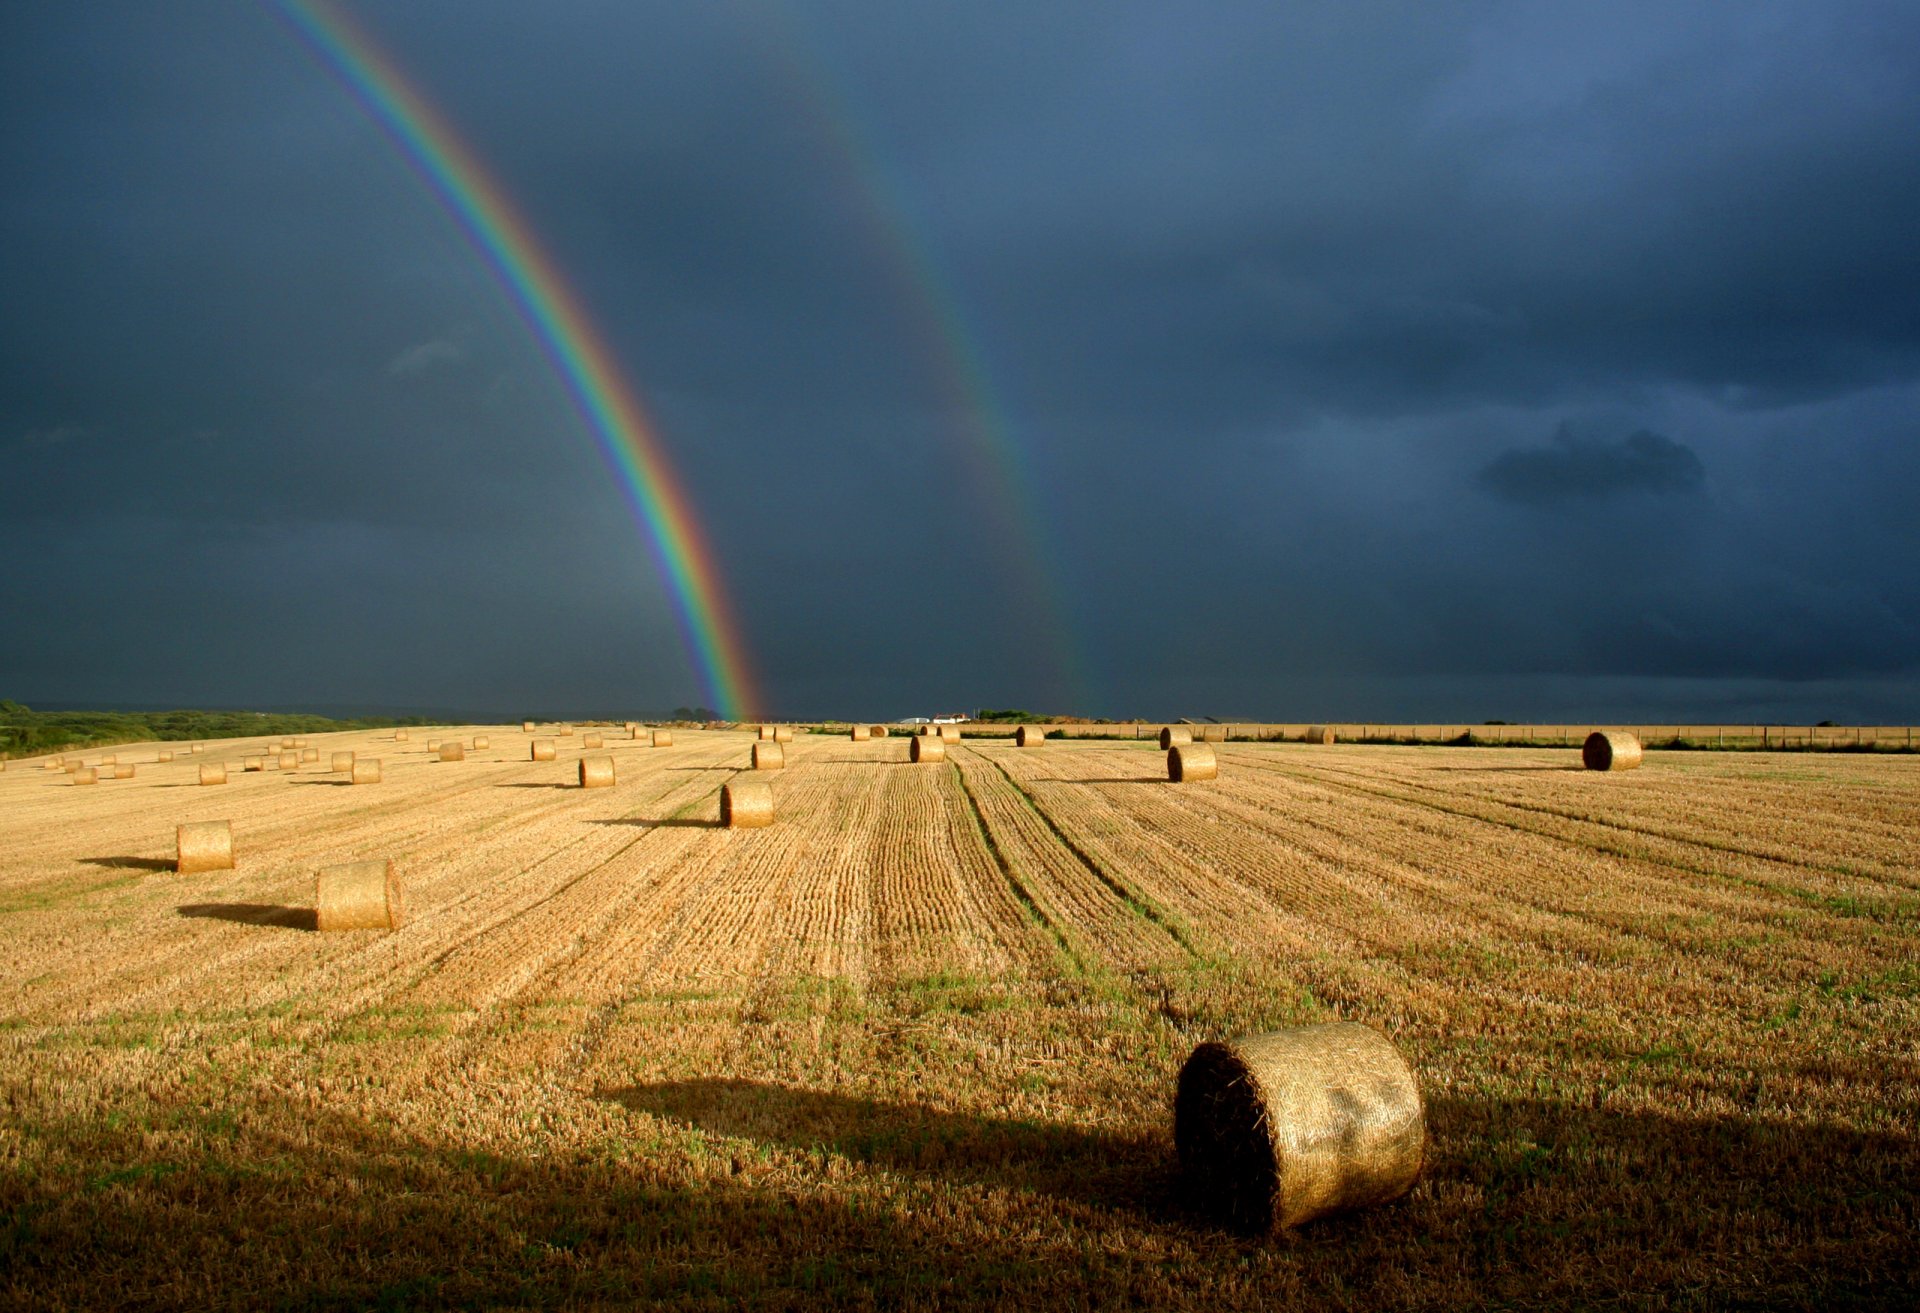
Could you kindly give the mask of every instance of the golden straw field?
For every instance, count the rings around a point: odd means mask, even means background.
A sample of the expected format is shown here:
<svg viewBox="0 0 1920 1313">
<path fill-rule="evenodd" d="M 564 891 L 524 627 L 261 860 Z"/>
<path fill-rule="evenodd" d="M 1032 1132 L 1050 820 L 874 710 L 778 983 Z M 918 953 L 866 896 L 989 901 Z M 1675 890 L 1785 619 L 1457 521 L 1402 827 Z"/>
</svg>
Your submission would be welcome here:
<svg viewBox="0 0 1920 1313">
<path fill-rule="evenodd" d="M 562 1304 L 1289 1307 L 1817 1304 L 1912 1306 L 1920 1281 L 1920 757 L 1656 751 L 1629 774 L 1582 772 L 1577 750 L 1217 743 L 1218 779 L 1174 785 L 1152 741 L 949 742 L 943 761 L 909 764 L 909 739 L 797 733 L 769 772 L 777 818 L 768 829 L 718 829 L 719 788 L 748 766 L 753 733 L 678 729 L 669 748 L 604 730 L 614 786 L 578 788 L 583 731 L 493 726 L 313 736 L 319 762 L 245 772 L 271 742 L 111 749 L 137 775 L 82 787 L 29 759 L 0 772 L 0 1301 L 12 1307 L 412 1308 Z M 1182 1191 L 1170 1133 L 1174 1076 L 1198 1042 L 1338 1017 L 1388 1034 L 1420 1075 L 1431 1137 L 1425 1176 L 1400 1202 L 1259 1239 L 1217 1229 Z M 315 870 L 380 857 L 396 862 L 409 918 L 398 931 L 314 932 Z M 174 873 L 175 825 L 230 819 L 236 869 Z M 343 751 L 381 761 L 381 782 L 356 786 L 324 766 Z M 428 753 L 428 738 L 466 744 L 464 761 Z M 221 761 L 228 783 L 200 787 L 199 766 Z M 553 761 L 528 760 L 534 737 L 556 742 Z"/>
</svg>

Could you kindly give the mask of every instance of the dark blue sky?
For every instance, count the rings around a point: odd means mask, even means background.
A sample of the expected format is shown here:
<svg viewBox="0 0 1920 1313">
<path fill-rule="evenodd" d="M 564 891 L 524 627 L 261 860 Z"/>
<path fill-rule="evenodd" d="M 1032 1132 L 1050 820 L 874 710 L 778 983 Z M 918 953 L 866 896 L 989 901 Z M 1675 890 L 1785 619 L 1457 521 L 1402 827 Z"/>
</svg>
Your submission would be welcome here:
<svg viewBox="0 0 1920 1313">
<path fill-rule="evenodd" d="M 718 552 L 773 712 L 883 717 L 971 705 L 1258 718 L 1920 720 L 1920 8 L 1908 3 L 1503 5 L 721 4 L 412 0 L 349 6 L 512 191 L 646 396 Z M 706 699 L 645 544 L 558 385 L 477 257 L 378 130 L 267 9 L 229 3 L 23 3 L 0 9 L 0 696 L 31 702 L 427 707 L 508 713 L 641 713 Z M 981 426 L 1002 425 L 1023 472 L 1012 486 L 982 457 Z"/>
</svg>

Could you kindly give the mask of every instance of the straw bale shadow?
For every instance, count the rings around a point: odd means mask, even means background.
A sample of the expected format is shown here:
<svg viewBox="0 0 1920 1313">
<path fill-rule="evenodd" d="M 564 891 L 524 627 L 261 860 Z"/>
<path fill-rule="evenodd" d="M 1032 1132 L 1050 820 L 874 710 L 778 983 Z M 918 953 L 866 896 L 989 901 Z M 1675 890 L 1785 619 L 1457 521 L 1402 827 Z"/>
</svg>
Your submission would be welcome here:
<svg viewBox="0 0 1920 1313">
<path fill-rule="evenodd" d="M 717 820 L 678 817 L 658 819 L 627 817 L 598 819 L 592 823 L 604 825 L 623 825 L 651 829 L 665 828 L 700 829 L 722 829 L 721 823 Z"/>
<path fill-rule="evenodd" d="M 175 864 L 172 860 L 160 858 L 148 858 L 129 856 L 114 856 L 112 857 L 93 857 L 80 859 L 83 863 L 108 868 L 141 870 L 157 872 L 173 870 Z"/>
<path fill-rule="evenodd" d="M 1077 780 L 1054 780 L 1049 782 L 1060 783 L 1099 784 L 1164 784 L 1169 782 L 1164 775 L 1152 777 L 1100 777 Z"/>
<path fill-rule="evenodd" d="M 1180 1195 L 1172 1145 L 1154 1136 L 1128 1137 L 1033 1121 L 999 1119 L 735 1078 L 701 1078 L 599 1091 L 601 1099 L 716 1134 L 806 1151 L 825 1150 L 886 1169 L 1049 1195 L 1069 1204 L 1202 1224 Z"/>
<path fill-rule="evenodd" d="M 181 905 L 176 910 L 178 915 L 189 918 L 222 920 L 242 924 L 317 932 L 317 912 L 312 908 L 250 903 L 204 903 Z"/>
<path fill-rule="evenodd" d="M 338 787 L 351 787 L 352 781 L 344 779 L 291 779 L 290 783 L 306 785 L 320 785 Z"/>
<path fill-rule="evenodd" d="M 511 782 L 494 785 L 498 788 L 527 789 L 575 789 L 578 785 L 558 782 L 554 783 L 524 782 Z"/>
<path fill-rule="evenodd" d="M 1549 772 L 1585 773 L 1585 766 L 1580 764 L 1571 765 L 1527 765 L 1481 766 L 1447 765 L 1432 766 L 1427 768 L 1434 771 L 1476 773 L 1530 773 Z"/>
</svg>

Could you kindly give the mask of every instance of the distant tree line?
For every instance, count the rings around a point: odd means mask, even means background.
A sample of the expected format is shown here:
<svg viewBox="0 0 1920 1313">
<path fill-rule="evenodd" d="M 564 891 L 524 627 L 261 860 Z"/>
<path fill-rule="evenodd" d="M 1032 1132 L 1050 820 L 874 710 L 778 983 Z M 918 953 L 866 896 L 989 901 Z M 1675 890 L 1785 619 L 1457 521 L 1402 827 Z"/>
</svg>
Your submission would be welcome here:
<svg viewBox="0 0 1920 1313">
<path fill-rule="evenodd" d="M 0 756 L 32 755 L 70 747 L 90 747 L 151 740 L 170 741 L 267 735 L 285 735 L 428 724 L 427 718 L 382 718 L 334 719 L 317 715 L 226 711 L 177 710 L 155 712 L 37 711 L 11 700 L 0 699 Z"/>
</svg>

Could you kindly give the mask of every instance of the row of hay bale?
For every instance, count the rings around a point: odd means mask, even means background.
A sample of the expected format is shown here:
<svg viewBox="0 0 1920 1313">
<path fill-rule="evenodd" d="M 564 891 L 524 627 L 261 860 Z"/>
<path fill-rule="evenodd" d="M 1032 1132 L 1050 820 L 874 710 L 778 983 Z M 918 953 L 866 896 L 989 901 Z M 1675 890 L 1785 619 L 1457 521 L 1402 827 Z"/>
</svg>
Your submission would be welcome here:
<svg viewBox="0 0 1920 1313">
<path fill-rule="evenodd" d="M 315 876 L 315 928 L 324 932 L 363 929 L 398 929 L 405 921 L 404 895 L 393 860 L 384 858 L 320 867 Z M 176 873 L 189 874 L 237 868 L 233 827 L 230 819 L 184 823 L 176 827 Z"/>
</svg>

